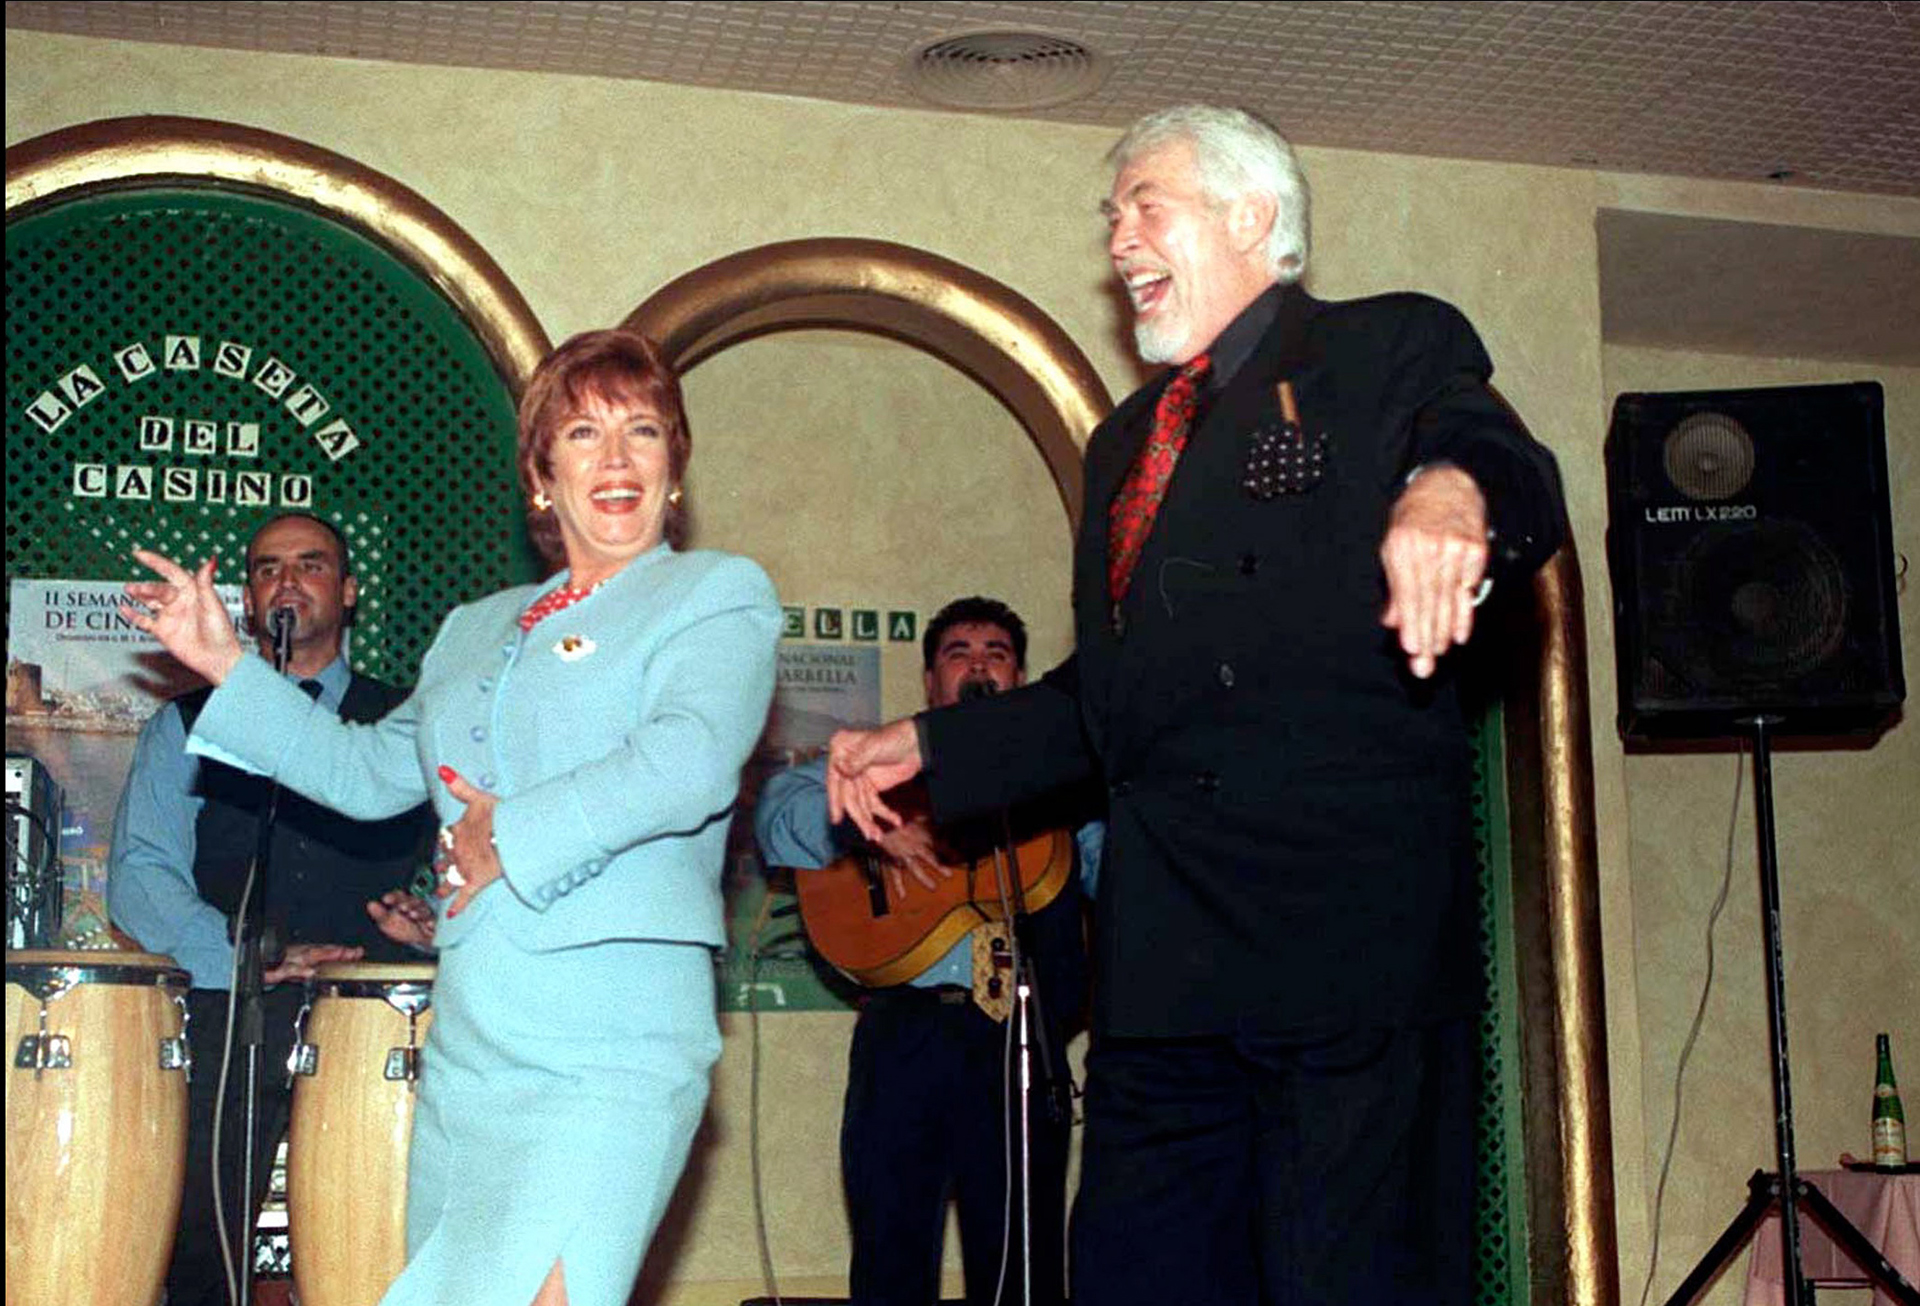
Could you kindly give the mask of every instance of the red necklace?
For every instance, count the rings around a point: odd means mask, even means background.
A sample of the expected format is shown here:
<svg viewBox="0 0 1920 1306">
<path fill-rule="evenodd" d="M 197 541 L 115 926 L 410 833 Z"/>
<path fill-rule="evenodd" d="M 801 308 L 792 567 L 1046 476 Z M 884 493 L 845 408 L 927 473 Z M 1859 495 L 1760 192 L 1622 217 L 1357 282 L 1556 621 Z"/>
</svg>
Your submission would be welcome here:
<svg viewBox="0 0 1920 1306">
<path fill-rule="evenodd" d="M 542 620 L 586 598 L 597 590 L 604 581 L 585 587 L 561 586 L 536 599 L 518 618 L 518 625 L 523 632 L 529 632 Z"/>
</svg>

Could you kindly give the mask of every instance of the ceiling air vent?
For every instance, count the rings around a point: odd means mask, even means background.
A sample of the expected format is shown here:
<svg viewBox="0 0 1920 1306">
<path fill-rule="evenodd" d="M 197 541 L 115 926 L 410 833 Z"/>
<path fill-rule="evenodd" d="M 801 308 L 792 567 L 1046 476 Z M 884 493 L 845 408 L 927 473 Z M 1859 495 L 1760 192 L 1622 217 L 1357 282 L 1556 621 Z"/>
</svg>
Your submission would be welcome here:
<svg viewBox="0 0 1920 1306">
<path fill-rule="evenodd" d="M 945 38 L 919 47 L 910 57 L 906 79 L 916 95 L 948 107 L 987 110 L 1024 110 L 1055 106 L 1086 96 L 1101 86 L 1110 68 L 1107 60 L 1076 40 L 1033 32 L 977 32 Z"/>
</svg>

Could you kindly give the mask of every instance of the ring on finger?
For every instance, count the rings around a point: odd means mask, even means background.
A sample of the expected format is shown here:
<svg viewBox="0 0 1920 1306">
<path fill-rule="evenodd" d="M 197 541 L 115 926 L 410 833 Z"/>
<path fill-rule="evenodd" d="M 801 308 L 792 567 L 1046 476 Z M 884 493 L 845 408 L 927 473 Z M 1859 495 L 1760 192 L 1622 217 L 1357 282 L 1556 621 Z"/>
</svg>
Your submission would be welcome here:
<svg viewBox="0 0 1920 1306">
<path fill-rule="evenodd" d="M 467 881 L 455 863 L 448 861 L 445 866 L 443 874 L 446 883 L 455 888 L 465 887 Z"/>
<path fill-rule="evenodd" d="M 440 847 L 451 852 L 455 845 L 454 834 L 449 826 L 442 826 L 439 830 L 437 838 Z"/>
</svg>

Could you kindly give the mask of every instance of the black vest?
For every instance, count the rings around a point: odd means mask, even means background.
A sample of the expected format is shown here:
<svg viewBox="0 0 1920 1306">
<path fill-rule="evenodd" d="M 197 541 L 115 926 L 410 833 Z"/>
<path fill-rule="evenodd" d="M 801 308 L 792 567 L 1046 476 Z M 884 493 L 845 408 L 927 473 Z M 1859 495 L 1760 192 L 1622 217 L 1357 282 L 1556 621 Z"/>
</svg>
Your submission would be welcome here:
<svg viewBox="0 0 1920 1306">
<path fill-rule="evenodd" d="M 368 960 L 411 960 L 414 954 L 381 936 L 363 905 L 391 889 L 407 889 L 419 868 L 430 860 L 435 820 L 425 803 L 398 816 L 380 821 L 353 821 L 284 788 L 280 790 L 268 868 L 267 915 L 288 943 L 334 943 L 365 946 Z M 201 896 L 233 920 L 258 843 L 258 823 L 270 789 L 268 780 L 202 757 L 194 792 L 205 802 L 197 821 L 193 873 Z M 407 696 L 404 691 L 354 673 L 338 711 L 346 721 L 373 723 Z M 203 688 L 174 700 L 189 734 L 212 690 Z"/>
</svg>

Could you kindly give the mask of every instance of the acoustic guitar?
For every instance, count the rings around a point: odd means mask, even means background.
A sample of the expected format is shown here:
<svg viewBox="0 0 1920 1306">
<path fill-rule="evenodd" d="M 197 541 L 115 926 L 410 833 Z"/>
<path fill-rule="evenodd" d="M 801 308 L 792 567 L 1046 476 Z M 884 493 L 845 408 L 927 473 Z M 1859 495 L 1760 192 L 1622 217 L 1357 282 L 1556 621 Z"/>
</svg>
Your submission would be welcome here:
<svg viewBox="0 0 1920 1306">
<path fill-rule="evenodd" d="M 1019 887 L 1008 885 L 1003 896 L 998 866 L 1007 863 L 1004 854 L 942 855 L 941 862 L 952 871 L 927 889 L 903 869 L 904 893 L 895 892 L 887 858 L 870 848 L 842 858 L 823 869 L 795 871 L 796 894 L 808 935 L 817 953 L 851 979 L 870 988 L 904 983 L 925 971 L 979 924 L 1005 918 L 1003 899 L 1031 913 L 1056 899 L 1073 872 L 1074 846 L 1069 831 L 1043 831 L 1017 843 L 1011 869 Z"/>
</svg>

